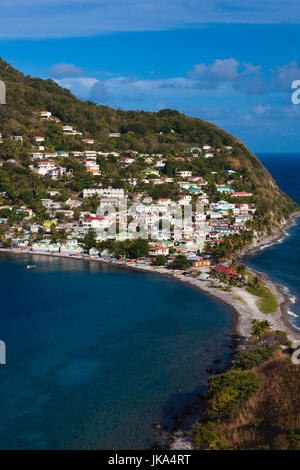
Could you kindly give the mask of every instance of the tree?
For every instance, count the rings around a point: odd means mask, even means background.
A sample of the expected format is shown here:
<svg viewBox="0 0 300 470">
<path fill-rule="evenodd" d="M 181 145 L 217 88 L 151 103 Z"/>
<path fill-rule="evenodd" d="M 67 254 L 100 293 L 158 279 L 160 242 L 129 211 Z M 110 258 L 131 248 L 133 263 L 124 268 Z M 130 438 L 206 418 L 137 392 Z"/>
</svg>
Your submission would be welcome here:
<svg viewBox="0 0 300 470">
<path fill-rule="evenodd" d="M 84 242 L 86 250 L 88 251 L 92 248 L 95 247 L 96 243 L 96 232 L 92 229 L 91 228 L 84 238 Z"/>
<path fill-rule="evenodd" d="M 166 257 L 163 255 L 158 255 L 154 261 L 153 264 L 156 266 L 165 266 L 167 262 L 167 261 Z"/>
<path fill-rule="evenodd" d="M 245 265 L 238 265 L 237 268 L 236 268 L 239 275 L 243 280 L 246 274 L 247 270 L 247 269 Z"/>
<path fill-rule="evenodd" d="M 172 267 L 175 269 L 182 269 L 182 270 L 191 268 L 190 267 L 190 265 L 185 255 L 182 255 L 178 254 L 172 264 Z"/>
<path fill-rule="evenodd" d="M 257 276 L 255 276 L 250 283 L 251 287 L 252 287 L 257 290 L 260 290 L 262 286 L 262 284 L 263 284 L 261 279 Z"/>
<path fill-rule="evenodd" d="M 256 319 L 254 319 L 250 322 L 252 323 L 252 327 L 250 331 L 251 335 L 256 337 L 258 339 L 261 337 L 271 329 L 271 323 L 267 320 L 260 321 Z"/>
<path fill-rule="evenodd" d="M 129 257 L 134 258 L 134 259 L 148 256 L 149 250 L 149 246 L 148 241 L 140 238 L 138 239 L 133 241 L 128 248 L 128 253 Z"/>
</svg>

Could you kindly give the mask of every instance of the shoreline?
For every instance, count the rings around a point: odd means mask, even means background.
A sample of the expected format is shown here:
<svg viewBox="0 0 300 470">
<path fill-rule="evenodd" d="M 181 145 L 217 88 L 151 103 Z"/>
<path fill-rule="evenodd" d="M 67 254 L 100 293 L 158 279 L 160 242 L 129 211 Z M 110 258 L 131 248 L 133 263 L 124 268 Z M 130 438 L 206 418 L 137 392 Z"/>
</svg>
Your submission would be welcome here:
<svg viewBox="0 0 300 470">
<path fill-rule="evenodd" d="M 44 256 L 54 258 L 97 262 L 106 265 L 163 275 L 194 287 L 213 298 L 226 304 L 233 310 L 235 319 L 233 328 L 230 334 L 232 355 L 238 350 L 243 348 L 248 338 L 252 319 L 265 320 L 270 321 L 272 330 L 284 330 L 291 341 L 300 340 L 300 331 L 291 322 L 291 317 L 288 312 L 290 305 L 294 302 L 293 297 L 284 286 L 271 281 L 266 273 L 259 272 L 247 267 L 248 271 L 263 279 L 267 287 L 275 294 L 278 305 L 278 309 L 272 314 L 263 314 L 257 306 L 257 298 L 240 287 L 231 287 L 231 291 L 224 291 L 217 287 L 218 281 L 213 283 L 208 278 L 210 269 L 205 267 L 198 270 L 202 273 L 196 278 L 184 276 L 181 271 L 162 268 L 157 268 L 153 266 L 121 261 L 116 263 L 88 256 L 70 256 L 57 253 L 35 253 L 28 249 L 13 249 L 0 248 L 0 252 L 16 255 Z M 186 405 L 186 409 L 175 425 L 173 431 L 169 432 L 161 431 L 162 438 L 167 442 L 167 447 L 171 450 L 192 450 L 190 431 L 195 423 L 200 419 L 203 399 L 199 398 L 192 403 Z M 287 235 L 287 229 L 297 224 L 296 220 L 300 215 L 300 211 L 289 217 L 284 224 L 273 234 L 255 241 L 255 243 L 239 252 L 234 259 L 245 264 L 248 258 L 263 249 L 281 242 Z"/>
<path fill-rule="evenodd" d="M 239 287 L 232 287 L 229 292 L 222 290 L 218 288 L 218 282 L 214 282 L 214 287 L 212 282 L 208 280 L 209 268 L 205 267 L 197 270 L 201 273 L 197 278 L 185 277 L 180 270 L 175 270 L 130 262 L 121 261 L 117 262 L 111 262 L 101 258 L 79 255 L 70 256 L 58 253 L 34 252 L 28 249 L 8 248 L 0 248 L 0 252 L 16 255 L 47 256 L 46 257 L 96 262 L 107 265 L 140 271 L 161 274 L 178 281 L 186 283 L 198 289 L 212 297 L 228 305 L 233 309 L 236 318 L 233 334 L 235 334 L 240 343 L 238 347 L 242 347 L 248 336 L 249 331 L 251 327 L 250 319 L 255 318 L 259 320 L 268 318 L 271 323 L 273 329 L 283 329 L 292 340 L 300 339 L 300 329 L 297 329 L 289 320 L 288 308 L 293 302 L 293 296 L 286 292 L 287 288 L 270 280 L 267 274 L 252 269 L 247 266 L 247 269 L 252 273 L 263 279 L 267 286 L 275 295 L 279 306 L 276 312 L 267 315 L 260 312 L 255 302 L 256 298 Z M 295 221 L 300 215 L 300 211 L 291 215 L 277 232 L 267 237 L 260 239 L 250 246 L 245 248 L 236 255 L 235 259 L 246 264 L 247 258 L 265 248 L 281 242 L 287 235 L 286 230 L 292 226 L 296 225 Z"/>
</svg>

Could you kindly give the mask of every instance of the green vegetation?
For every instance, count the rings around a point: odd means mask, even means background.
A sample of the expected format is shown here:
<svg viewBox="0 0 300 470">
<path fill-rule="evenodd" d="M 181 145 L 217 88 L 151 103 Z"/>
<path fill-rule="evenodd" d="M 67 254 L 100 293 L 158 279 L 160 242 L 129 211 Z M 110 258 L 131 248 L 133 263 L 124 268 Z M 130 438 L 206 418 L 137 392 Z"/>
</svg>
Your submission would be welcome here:
<svg viewBox="0 0 300 470">
<path fill-rule="evenodd" d="M 108 240 L 101 242 L 97 242 L 94 246 L 100 250 L 100 251 L 106 249 L 116 256 L 130 258 L 134 259 L 148 256 L 149 252 L 149 244 L 147 240 L 141 239 L 140 238 L 135 240 L 126 240 L 122 242 L 117 242 L 112 240 Z"/>
<path fill-rule="evenodd" d="M 246 345 L 245 350 L 235 355 L 232 370 L 209 378 L 205 410 L 201 422 L 194 427 L 193 434 L 193 444 L 195 449 L 216 450 L 236 449 L 240 450 L 249 449 L 300 450 L 300 404 L 299 400 L 300 386 L 299 366 L 292 363 L 288 354 L 283 354 L 279 346 L 283 344 L 290 345 L 285 332 L 279 331 L 266 331 L 262 336 L 250 338 Z"/>
<path fill-rule="evenodd" d="M 206 423 L 200 423 L 197 427 L 193 437 L 193 444 L 195 449 L 200 450 L 230 450 L 230 446 L 226 441 L 222 435 L 222 437 L 216 433 L 218 429 L 215 423 L 210 421 Z"/>
<path fill-rule="evenodd" d="M 153 263 L 156 266 L 165 266 L 167 263 L 167 258 L 163 255 L 158 255 L 155 259 Z"/>
<path fill-rule="evenodd" d="M 207 403 L 207 410 L 208 414 L 219 418 L 224 417 L 228 417 L 238 410 L 259 387 L 259 378 L 254 372 L 240 369 L 234 369 L 229 371 L 209 378 L 208 384 Z"/>
<path fill-rule="evenodd" d="M 254 319 L 252 321 L 251 335 L 258 339 L 259 338 L 266 334 L 266 333 L 270 331 L 271 327 L 271 325 L 269 321 L 265 320 L 261 321 Z"/>
<path fill-rule="evenodd" d="M 269 359 L 272 355 L 273 351 L 272 348 L 266 346 L 262 346 L 252 351 L 245 351 L 241 353 L 236 355 L 234 359 L 234 367 L 237 368 L 244 369 L 242 370 L 250 369 Z"/>
<path fill-rule="evenodd" d="M 180 269 L 182 270 L 191 268 L 190 267 L 190 265 L 185 255 L 177 255 L 174 260 L 172 264 L 172 267 L 175 269 Z"/>
<path fill-rule="evenodd" d="M 247 222 L 250 231 L 225 237 L 222 242 L 213 252 L 220 260 L 248 245 L 253 237 L 252 230 L 267 231 L 281 223 L 289 214 L 297 209 L 296 204 L 280 190 L 271 176 L 255 156 L 236 138 L 212 124 L 197 118 L 191 118 L 173 110 L 165 109 L 158 112 L 130 111 L 116 110 L 87 101 L 81 101 L 53 81 L 33 78 L 22 74 L 0 58 L 0 77 L 5 81 L 7 89 L 7 106 L 0 106 L 0 129 L 4 136 L 23 136 L 22 142 L 5 139 L 1 147 L 1 160 L 3 165 L 0 171 L 0 192 L 6 192 L 15 205 L 25 205 L 33 209 L 37 216 L 37 221 L 44 221 L 44 210 L 41 204 L 41 198 L 47 197 L 49 189 L 79 193 L 85 187 L 92 187 L 100 180 L 104 187 L 110 186 L 123 188 L 132 193 L 145 190 L 156 200 L 165 196 L 175 200 L 178 190 L 175 183 L 156 185 L 142 183 L 142 171 L 148 169 L 144 158 L 138 157 L 133 164 L 126 168 L 121 168 L 118 159 L 112 155 L 107 158 L 97 156 L 97 162 L 101 168 L 102 176 L 93 176 L 85 171 L 85 166 L 75 158 L 57 159 L 58 163 L 73 171 L 74 177 L 63 176 L 64 181 L 55 181 L 35 175 L 29 168 L 33 136 L 40 135 L 45 137 L 45 151 L 82 151 L 88 149 L 79 137 L 62 134 L 62 124 L 70 124 L 85 136 L 95 139 L 94 149 L 109 153 L 115 151 L 122 155 L 129 149 L 133 149 L 140 153 L 163 154 L 166 158 L 166 166 L 161 170 L 162 176 L 173 178 L 177 170 L 190 170 L 196 175 L 200 175 L 208 181 L 206 189 L 211 202 L 217 201 L 221 196 L 216 190 L 216 184 L 226 184 L 228 178 L 224 170 L 229 168 L 238 172 L 229 176 L 233 181 L 232 186 L 235 191 L 253 191 L 253 197 L 244 199 L 239 197 L 236 202 L 248 202 L 257 204 L 257 210 L 252 220 Z M 205 145 L 221 150 L 214 159 L 192 158 L 189 148 Z M 41 110 L 49 110 L 57 121 L 42 121 L 36 113 Z M 139 181 L 136 189 L 128 185 L 126 180 L 133 177 Z M 109 138 L 109 132 L 120 132 L 120 138 Z M 4 163 L 12 157 L 16 158 L 16 164 Z M 229 153 L 225 146 L 231 146 L 233 150 Z M 231 196 L 225 194 L 221 197 L 229 200 Z"/>
<path fill-rule="evenodd" d="M 267 314 L 274 313 L 278 308 L 278 303 L 275 296 L 272 292 L 265 284 L 261 279 L 256 276 L 249 274 L 248 279 L 249 285 L 247 289 L 248 292 L 256 296 L 260 297 L 258 304 L 258 306 L 262 313 Z"/>
</svg>

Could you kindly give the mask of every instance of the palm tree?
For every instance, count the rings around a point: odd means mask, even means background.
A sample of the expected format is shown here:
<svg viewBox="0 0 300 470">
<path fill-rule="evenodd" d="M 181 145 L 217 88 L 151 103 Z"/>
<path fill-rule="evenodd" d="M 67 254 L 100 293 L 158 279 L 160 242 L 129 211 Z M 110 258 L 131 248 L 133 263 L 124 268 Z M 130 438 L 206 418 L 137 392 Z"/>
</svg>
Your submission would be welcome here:
<svg viewBox="0 0 300 470">
<path fill-rule="evenodd" d="M 237 267 L 237 271 L 240 277 L 240 278 L 244 279 L 246 274 L 247 269 L 245 265 L 238 265 Z"/>
<path fill-rule="evenodd" d="M 254 319 L 250 322 L 252 323 L 252 327 L 250 331 L 251 335 L 256 337 L 258 339 L 266 333 L 271 329 L 271 323 L 267 320 L 260 321 L 255 319 Z"/>
<path fill-rule="evenodd" d="M 251 285 L 254 289 L 259 290 L 261 289 L 262 285 L 263 284 L 261 279 L 257 276 L 255 276 L 251 282 Z"/>
</svg>

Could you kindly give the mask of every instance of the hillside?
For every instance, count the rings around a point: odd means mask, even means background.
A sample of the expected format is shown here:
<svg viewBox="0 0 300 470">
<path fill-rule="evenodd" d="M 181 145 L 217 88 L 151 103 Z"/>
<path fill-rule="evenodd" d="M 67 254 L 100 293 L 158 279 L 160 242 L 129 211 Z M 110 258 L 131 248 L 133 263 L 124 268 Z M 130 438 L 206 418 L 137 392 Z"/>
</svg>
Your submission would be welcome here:
<svg viewBox="0 0 300 470">
<path fill-rule="evenodd" d="M 236 369 L 210 378 L 207 408 L 207 415 L 201 424 L 197 425 L 194 431 L 194 446 L 199 449 L 278 450 L 299 450 L 300 436 L 299 432 L 300 428 L 299 389 L 300 385 L 299 376 L 299 366 L 292 363 L 289 354 L 283 354 L 279 348 L 271 349 L 265 346 L 251 352 L 244 352 L 240 355 L 243 359 L 242 365 L 243 369 Z M 226 413 L 221 412 L 226 405 Z M 253 368 L 255 361 L 260 363 Z M 212 403 L 214 407 L 214 413 L 212 414 Z"/>
<path fill-rule="evenodd" d="M 190 172 L 194 179 L 201 177 L 206 185 L 206 199 L 213 203 L 220 199 L 237 203 L 251 203 L 256 212 L 247 225 L 248 229 L 263 231 L 279 225 L 293 212 L 297 210 L 296 204 L 280 190 L 272 177 L 252 152 L 238 139 L 212 124 L 199 119 L 187 117 L 177 111 L 166 109 L 158 112 L 130 111 L 117 110 L 78 99 L 53 81 L 27 77 L 0 58 L 0 79 L 5 81 L 7 89 L 7 105 L 0 106 L 0 132 L 3 136 L 0 148 L 0 192 L 17 208 L 24 205 L 32 209 L 40 222 L 48 217 L 40 201 L 48 197 L 50 188 L 61 192 L 60 200 L 65 201 L 71 197 L 81 197 L 83 188 L 105 187 L 124 188 L 132 198 L 137 193 L 149 194 L 153 199 L 168 198 L 174 201 L 178 198 L 178 184 L 180 172 Z M 37 158 L 51 159 L 54 151 L 61 176 L 54 178 L 42 177 L 38 170 Z M 141 176 L 146 172 L 160 175 L 161 183 L 169 178 L 171 183 L 155 184 L 154 180 L 145 181 Z M 78 155 L 86 156 L 91 148 L 95 152 L 94 165 L 85 163 Z M 35 136 L 43 136 L 43 154 L 34 157 L 39 148 L 34 142 Z M 69 135 L 62 129 L 68 125 L 77 130 L 79 135 Z M 51 113 L 51 119 L 42 119 L 38 113 L 45 110 Z M 84 207 L 90 211 L 96 203 L 88 205 L 86 200 Z M 230 192 L 242 196 L 247 193 L 246 197 L 233 198 Z M 230 186 L 230 191 L 221 191 L 223 186 Z M 189 194 L 185 188 L 181 189 L 181 195 Z M 199 186 L 194 189 L 196 195 L 200 191 Z M 94 139 L 89 143 L 81 138 Z M 194 195 L 191 201 L 196 202 Z"/>
</svg>

